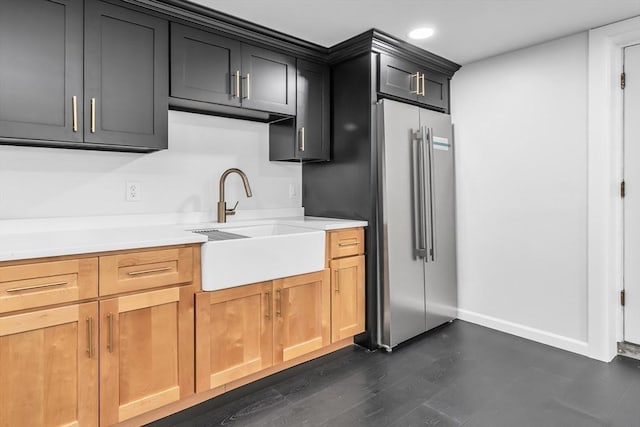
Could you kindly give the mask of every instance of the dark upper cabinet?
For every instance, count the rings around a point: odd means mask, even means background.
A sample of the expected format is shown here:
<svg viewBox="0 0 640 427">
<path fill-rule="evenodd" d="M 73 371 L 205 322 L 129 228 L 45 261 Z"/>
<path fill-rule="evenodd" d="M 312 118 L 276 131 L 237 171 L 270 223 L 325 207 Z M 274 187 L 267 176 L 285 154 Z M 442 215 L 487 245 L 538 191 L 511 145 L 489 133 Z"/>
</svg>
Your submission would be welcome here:
<svg viewBox="0 0 640 427">
<path fill-rule="evenodd" d="M 444 75 L 408 61 L 385 54 L 379 54 L 379 85 L 378 90 L 381 94 L 403 99 L 430 106 L 445 111 L 449 110 L 449 78 Z"/>
<path fill-rule="evenodd" d="M 295 58 L 268 50 L 249 45 L 242 44 L 242 69 L 243 77 L 242 106 L 249 108 L 283 114 L 295 115 L 296 111 L 296 65 Z"/>
<path fill-rule="evenodd" d="M 0 0 L 0 137 L 7 138 L 81 142 L 83 137 L 82 121 L 83 31 L 83 0 Z"/>
<path fill-rule="evenodd" d="M 296 114 L 295 119 L 285 120 L 270 124 L 270 160 L 287 161 L 330 161 L 330 72 L 328 66 L 297 59 L 297 81 Z"/>
<path fill-rule="evenodd" d="M 235 106 L 240 106 L 241 42 L 178 24 L 171 24 L 171 83 L 170 90 L 171 96 L 191 100 Z"/>
<path fill-rule="evenodd" d="M 98 144 L 120 145 L 153 149 L 167 148 L 168 109 L 168 23 L 164 20 L 100 1 L 88 0 L 85 21 L 85 74 L 84 89 L 85 142 Z"/>
<path fill-rule="evenodd" d="M 199 102 L 193 104 L 193 110 L 206 109 L 201 103 L 207 103 L 234 106 L 284 115 L 295 115 L 296 75 L 295 58 L 200 30 L 178 24 L 171 24 L 171 97 Z M 179 102 L 180 108 L 189 109 L 189 103 Z"/>
<path fill-rule="evenodd" d="M 168 45 L 168 21 L 96 0 L 0 0 L 0 143 L 134 151 L 151 151 L 167 147 Z"/>
</svg>

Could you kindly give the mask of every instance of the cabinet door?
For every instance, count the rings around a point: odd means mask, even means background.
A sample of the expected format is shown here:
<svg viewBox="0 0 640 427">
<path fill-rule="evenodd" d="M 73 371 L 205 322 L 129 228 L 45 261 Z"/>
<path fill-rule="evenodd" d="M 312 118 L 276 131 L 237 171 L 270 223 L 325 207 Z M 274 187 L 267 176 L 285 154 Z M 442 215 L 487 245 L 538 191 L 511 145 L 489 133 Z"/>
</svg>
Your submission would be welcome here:
<svg viewBox="0 0 640 427">
<path fill-rule="evenodd" d="M 242 93 L 242 103 L 243 107 L 275 113 L 296 115 L 296 73 L 295 58 L 250 45 L 242 44 L 242 72 L 243 76 Z"/>
<path fill-rule="evenodd" d="M 418 101 L 418 66 L 410 62 L 387 55 L 381 54 L 379 58 L 379 92 L 396 97 L 413 101 Z"/>
<path fill-rule="evenodd" d="M 94 0 L 86 2 L 85 51 L 85 125 L 85 142 L 152 149 L 167 149 L 168 106 L 168 23 L 164 20 L 124 8 Z"/>
<path fill-rule="evenodd" d="M 100 425 L 111 425 L 179 400 L 193 393 L 193 359 L 194 355 L 193 330 L 193 288 L 189 286 L 162 289 L 100 301 Z"/>
<path fill-rule="evenodd" d="M 272 281 L 211 292 L 205 292 L 196 294 L 196 391 L 201 392 L 217 387 L 272 366 L 273 316 L 273 300 Z"/>
<path fill-rule="evenodd" d="M 83 53 L 83 0 L 0 0 L 0 138 L 11 138 L 66 141 L 82 141 Z M 76 100 L 78 122 L 74 128 L 74 96 Z"/>
<path fill-rule="evenodd" d="M 66 306 L 0 318 L 0 426 L 56 426 L 65 425 L 98 426 L 98 394 L 97 311 L 98 303 L 94 303 Z"/>
<path fill-rule="evenodd" d="M 328 67 L 304 61 L 298 59 L 297 68 L 297 138 L 296 151 L 297 157 L 303 160 L 330 160 L 330 119 L 329 88 L 330 80 Z"/>
<path fill-rule="evenodd" d="M 274 280 L 275 305 L 274 346 L 274 363 L 284 362 L 321 348 L 330 344 L 330 281 L 329 268 L 319 272 L 290 277 L 282 279 Z"/>
<path fill-rule="evenodd" d="M 445 75 L 426 70 L 420 70 L 421 78 L 422 91 L 424 92 L 424 95 L 420 94 L 417 102 L 428 105 L 447 111 L 449 110 L 449 80 Z"/>
<path fill-rule="evenodd" d="M 331 321 L 331 326 L 332 343 L 355 335 L 365 331 L 365 313 L 364 298 L 365 286 L 364 255 L 334 260 L 330 261 L 332 290 L 331 303 L 332 310 Z"/>
<path fill-rule="evenodd" d="M 170 96 L 192 100 L 237 106 L 240 106 L 241 42 L 196 29 L 177 24 L 171 24 L 171 79 Z"/>
</svg>

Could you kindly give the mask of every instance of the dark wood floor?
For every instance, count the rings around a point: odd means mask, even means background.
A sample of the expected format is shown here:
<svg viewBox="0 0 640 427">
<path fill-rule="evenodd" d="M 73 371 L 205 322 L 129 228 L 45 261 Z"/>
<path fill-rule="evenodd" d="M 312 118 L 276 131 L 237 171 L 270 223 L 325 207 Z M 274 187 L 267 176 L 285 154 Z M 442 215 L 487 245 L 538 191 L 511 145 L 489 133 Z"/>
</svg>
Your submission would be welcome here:
<svg viewBox="0 0 640 427">
<path fill-rule="evenodd" d="M 607 364 L 461 321 L 455 322 L 422 336 L 388 354 L 384 352 L 368 352 L 358 347 L 349 348 L 297 368 L 277 379 L 248 386 L 157 422 L 153 426 L 350 426 L 386 426 L 545 427 L 640 426 L 640 361 L 619 357 Z"/>
</svg>

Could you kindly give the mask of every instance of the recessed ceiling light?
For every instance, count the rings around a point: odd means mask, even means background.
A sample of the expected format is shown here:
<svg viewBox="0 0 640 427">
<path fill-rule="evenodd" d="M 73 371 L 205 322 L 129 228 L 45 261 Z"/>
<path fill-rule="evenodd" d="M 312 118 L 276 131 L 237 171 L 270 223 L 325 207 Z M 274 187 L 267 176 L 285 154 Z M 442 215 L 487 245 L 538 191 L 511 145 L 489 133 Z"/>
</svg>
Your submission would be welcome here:
<svg viewBox="0 0 640 427">
<path fill-rule="evenodd" d="M 418 40 L 421 39 L 425 39 L 431 37 L 434 33 L 434 29 L 425 27 L 420 27 L 422 28 L 417 28 L 409 32 L 408 35 L 409 38 Z"/>
</svg>

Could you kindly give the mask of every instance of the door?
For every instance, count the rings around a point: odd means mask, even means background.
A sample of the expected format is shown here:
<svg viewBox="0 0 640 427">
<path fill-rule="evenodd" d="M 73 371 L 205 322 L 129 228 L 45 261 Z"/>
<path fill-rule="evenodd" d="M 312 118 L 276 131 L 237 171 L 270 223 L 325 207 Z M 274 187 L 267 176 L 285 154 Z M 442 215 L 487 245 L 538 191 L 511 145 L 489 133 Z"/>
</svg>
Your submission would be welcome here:
<svg viewBox="0 0 640 427">
<path fill-rule="evenodd" d="M 332 287 L 331 302 L 331 321 L 332 343 L 364 332 L 365 328 L 364 285 L 365 286 L 364 255 L 331 260 L 330 264 L 332 277 L 331 278 Z"/>
<path fill-rule="evenodd" d="M 382 307 L 382 344 L 392 347 L 399 343 L 426 331 L 425 310 L 424 263 L 423 259 L 426 255 L 426 242 L 424 236 L 426 228 L 425 219 L 426 202 L 424 189 L 426 174 L 420 159 L 424 157 L 426 151 L 414 134 L 419 130 L 420 118 L 419 108 L 410 105 L 384 99 L 378 108 L 382 110 L 378 121 L 383 123 L 384 128 L 381 132 L 384 136 L 379 142 L 380 164 L 383 238 L 380 250 L 383 256 L 380 276 L 383 282 Z"/>
<path fill-rule="evenodd" d="M 171 24 L 171 86 L 170 93 L 172 97 L 236 106 L 240 107 L 241 42 L 200 30 L 177 24 Z"/>
<path fill-rule="evenodd" d="M 640 122 L 636 119 L 640 113 L 640 45 L 624 48 L 624 69 L 627 77 L 625 88 L 623 92 L 624 102 L 624 151 L 623 176 L 627 190 L 623 200 L 624 230 L 624 266 L 623 277 L 625 294 L 624 319 L 624 340 L 640 346 L 640 265 L 638 261 L 640 254 L 640 194 L 637 190 L 640 186 Z"/>
<path fill-rule="evenodd" d="M 193 322 L 193 289 L 189 286 L 168 288 L 100 301 L 100 425 L 111 425 L 179 400 L 193 393 L 193 347 Z"/>
<path fill-rule="evenodd" d="M 420 69 L 421 89 L 417 99 L 419 103 L 429 105 L 445 111 L 449 111 L 449 80 L 445 75 L 428 70 Z"/>
<path fill-rule="evenodd" d="M 242 72 L 243 76 L 242 93 L 242 106 L 248 108 L 276 113 L 292 115 L 296 115 L 296 69 L 295 58 L 247 44 L 242 44 Z"/>
<path fill-rule="evenodd" d="M 329 70 L 327 66 L 299 60 L 297 64 L 297 114 L 296 118 L 297 134 L 296 157 L 303 160 L 330 160 L 330 133 Z"/>
<path fill-rule="evenodd" d="M 196 295 L 196 391 L 200 392 L 215 388 L 272 366 L 273 340 L 273 295 L 272 282 L 260 283 L 211 292 L 203 292 Z"/>
<path fill-rule="evenodd" d="M 155 149 L 167 148 L 168 107 L 168 24 L 165 20 L 96 0 L 88 0 L 85 15 L 85 49 L 84 134 L 85 142 Z"/>
<path fill-rule="evenodd" d="M 381 54 L 379 58 L 379 67 L 380 71 L 379 80 L 379 92 L 390 95 L 413 101 L 418 101 L 418 91 L 420 84 L 418 72 L 418 66 L 410 62 L 387 55 Z"/>
<path fill-rule="evenodd" d="M 428 164 L 427 176 L 428 184 L 428 219 L 429 253 L 425 260 L 425 299 L 427 329 L 430 329 L 457 317 L 457 288 L 456 265 L 455 226 L 454 156 L 450 115 L 422 109 L 420 109 L 420 126 L 425 129 Z"/>
<path fill-rule="evenodd" d="M 98 304 L 94 302 L 47 309 L 0 318 L 0 426 L 6 427 L 21 426 L 56 426 L 65 425 L 98 426 L 98 383 L 97 326 Z"/>
<path fill-rule="evenodd" d="M 83 0 L 0 0 L 0 138 L 10 138 L 82 142 L 83 137 L 82 109 L 83 89 Z"/>
<path fill-rule="evenodd" d="M 330 269 L 325 269 L 323 271 L 274 280 L 274 313 L 275 317 L 274 332 L 274 363 L 281 363 L 316 350 L 330 344 Z"/>
</svg>

